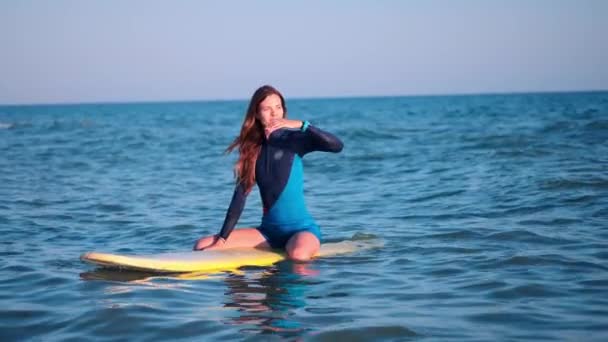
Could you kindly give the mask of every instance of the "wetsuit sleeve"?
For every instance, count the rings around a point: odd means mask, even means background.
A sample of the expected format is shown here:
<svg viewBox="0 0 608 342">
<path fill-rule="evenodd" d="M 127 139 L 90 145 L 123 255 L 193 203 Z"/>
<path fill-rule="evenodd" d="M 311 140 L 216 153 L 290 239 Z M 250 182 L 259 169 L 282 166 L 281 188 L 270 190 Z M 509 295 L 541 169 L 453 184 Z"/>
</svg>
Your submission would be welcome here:
<svg viewBox="0 0 608 342">
<path fill-rule="evenodd" d="M 314 151 L 318 151 L 338 153 L 343 149 L 343 144 L 341 140 L 334 135 L 309 124 L 305 123 L 304 127 L 304 132 L 302 132 L 302 140 L 298 147 L 298 153 L 301 155 Z"/>
<path fill-rule="evenodd" d="M 239 182 L 237 185 L 228 209 L 226 215 L 222 228 L 218 236 L 226 240 L 236 225 L 241 215 L 245 205 L 247 196 L 243 183 Z"/>
</svg>

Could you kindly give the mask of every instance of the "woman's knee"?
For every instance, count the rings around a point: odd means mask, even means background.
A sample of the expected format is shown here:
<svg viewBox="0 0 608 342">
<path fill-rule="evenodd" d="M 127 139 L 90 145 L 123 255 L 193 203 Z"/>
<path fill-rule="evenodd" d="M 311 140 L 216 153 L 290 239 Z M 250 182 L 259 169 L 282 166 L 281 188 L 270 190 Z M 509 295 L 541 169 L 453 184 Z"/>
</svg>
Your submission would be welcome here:
<svg viewBox="0 0 608 342">
<path fill-rule="evenodd" d="M 288 250 L 288 255 L 289 259 L 296 261 L 308 261 L 313 257 L 314 253 L 314 252 L 307 248 L 294 248 L 289 251 Z"/>
<path fill-rule="evenodd" d="M 317 237 L 313 234 L 309 232 L 302 232 L 293 236 L 288 242 L 286 250 L 289 258 L 296 261 L 308 261 L 316 254 L 320 247 L 320 243 Z"/>
</svg>

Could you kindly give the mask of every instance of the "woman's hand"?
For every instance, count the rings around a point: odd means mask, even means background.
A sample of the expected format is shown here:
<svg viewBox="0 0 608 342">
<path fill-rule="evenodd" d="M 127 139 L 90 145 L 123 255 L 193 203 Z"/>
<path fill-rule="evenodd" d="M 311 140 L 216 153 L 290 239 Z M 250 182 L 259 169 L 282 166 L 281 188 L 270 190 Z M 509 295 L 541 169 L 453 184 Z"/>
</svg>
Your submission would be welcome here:
<svg viewBox="0 0 608 342">
<path fill-rule="evenodd" d="M 226 240 L 220 237 L 217 237 L 212 245 L 209 246 L 203 249 L 204 250 L 208 251 L 209 250 L 218 250 L 223 248 L 226 242 Z"/>
<path fill-rule="evenodd" d="M 194 247 L 193 250 L 199 251 L 211 249 L 218 249 L 223 248 L 226 242 L 225 240 L 217 235 L 212 236 L 204 237 L 203 237 L 196 242 Z"/>
<path fill-rule="evenodd" d="M 269 121 L 265 128 L 265 133 L 267 138 L 269 137 L 272 132 L 278 129 L 283 128 L 300 128 L 302 125 L 302 121 L 298 120 L 294 120 L 279 118 L 275 119 L 273 119 Z"/>
</svg>

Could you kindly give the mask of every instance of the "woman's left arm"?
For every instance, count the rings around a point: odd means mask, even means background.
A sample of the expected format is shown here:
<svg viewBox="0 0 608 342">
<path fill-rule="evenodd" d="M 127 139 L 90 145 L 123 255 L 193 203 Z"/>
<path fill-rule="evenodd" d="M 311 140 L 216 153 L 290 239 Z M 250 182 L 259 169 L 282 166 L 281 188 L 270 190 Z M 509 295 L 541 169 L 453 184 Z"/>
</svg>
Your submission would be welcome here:
<svg viewBox="0 0 608 342">
<path fill-rule="evenodd" d="M 343 147 L 343 142 L 334 135 L 308 123 L 308 121 L 304 121 L 300 129 L 304 135 L 301 154 L 305 154 L 314 151 L 320 151 L 337 153 L 342 151 Z"/>
<path fill-rule="evenodd" d="M 275 130 L 281 128 L 299 129 L 299 134 L 294 135 L 290 135 L 294 140 L 290 139 L 289 144 L 294 146 L 297 151 L 301 155 L 314 151 L 318 151 L 338 153 L 343 149 L 343 144 L 341 140 L 331 133 L 324 131 L 312 125 L 307 121 L 284 119 L 274 119 L 266 129 L 266 133 L 268 137 Z"/>
</svg>

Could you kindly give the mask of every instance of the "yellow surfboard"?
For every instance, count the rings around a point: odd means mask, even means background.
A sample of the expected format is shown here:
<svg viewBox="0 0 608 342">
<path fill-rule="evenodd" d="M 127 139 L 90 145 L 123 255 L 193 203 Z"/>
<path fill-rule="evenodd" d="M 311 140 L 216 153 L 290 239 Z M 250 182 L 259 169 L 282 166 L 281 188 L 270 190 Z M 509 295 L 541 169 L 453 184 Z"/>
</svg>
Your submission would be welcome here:
<svg viewBox="0 0 608 342">
<path fill-rule="evenodd" d="M 85 262 L 100 266 L 130 270 L 164 273 L 209 272 L 234 270 L 244 266 L 268 266 L 287 258 L 283 251 L 248 248 L 231 249 L 216 251 L 198 251 L 152 254 L 148 255 L 126 255 L 95 252 L 82 253 L 80 259 Z M 350 253 L 365 249 L 381 247 L 383 243 L 375 238 L 366 240 L 349 240 L 338 242 L 322 244 L 321 248 L 315 257 L 324 257 Z"/>
</svg>

